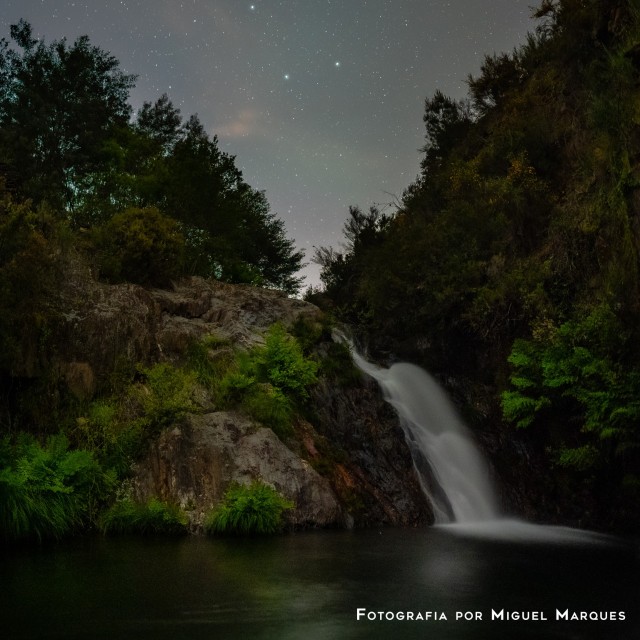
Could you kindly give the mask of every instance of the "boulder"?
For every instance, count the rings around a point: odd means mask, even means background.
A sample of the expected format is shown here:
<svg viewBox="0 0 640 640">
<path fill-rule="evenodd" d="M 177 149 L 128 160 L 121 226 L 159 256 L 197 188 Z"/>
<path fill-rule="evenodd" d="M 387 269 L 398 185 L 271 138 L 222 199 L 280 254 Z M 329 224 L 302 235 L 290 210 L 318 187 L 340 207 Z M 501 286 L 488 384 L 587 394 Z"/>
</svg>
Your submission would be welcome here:
<svg viewBox="0 0 640 640">
<path fill-rule="evenodd" d="M 145 501 L 155 496 L 180 505 L 188 513 L 192 530 L 200 529 L 207 513 L 221 501 L 227 488 L 234 483 L 247 485 L 257 479 L 268 484 L 294 503 L 295 507 L 287 516 L 287 524 L 293 528 L 346 526 L 348 520 L 327 479 L 318 474 L 307 461 L 297 456 L 278 439 L 273 432 L 234 412 L 214 412 L 201 415 L 189 415 L 182 424 L 163 432 L 152 444 L 146 456 L 135 465 L 132 486 L 134 499 Z"/>
</svg>

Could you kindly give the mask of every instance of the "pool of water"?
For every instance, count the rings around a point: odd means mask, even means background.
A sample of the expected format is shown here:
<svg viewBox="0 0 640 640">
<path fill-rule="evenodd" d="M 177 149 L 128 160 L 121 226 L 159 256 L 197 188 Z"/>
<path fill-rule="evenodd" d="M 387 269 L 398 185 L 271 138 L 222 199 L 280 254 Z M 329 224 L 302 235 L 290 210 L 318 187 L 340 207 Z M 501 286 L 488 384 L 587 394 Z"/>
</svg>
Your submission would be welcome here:
<svg viewBox="0 0 640 640">
<path fill-rule="evenodd" d="M 487 639 L 521 639 L 630 640 L 640 637 L 640 559 L 637 543 L 563 530 L 542 529 L 506 522 L 487 527 L 441 527 L 419 530 L 384 529 L 375 531 L 298 533 L 269 539 L 219 540 L 188 538 L 176 540 L 128 538 L 88 538 L 37 549 L 6 549 L 0 552 L 0 637 L 6 640 L 39 639 L 250 639 L 374 639 L 378 638 Z M 573 613 L 609 618 L 605 621 L 556 619 L 557 611 L 570 618 Z M 506 620 L 515 614 L 532 620 Z"/>
</svg>

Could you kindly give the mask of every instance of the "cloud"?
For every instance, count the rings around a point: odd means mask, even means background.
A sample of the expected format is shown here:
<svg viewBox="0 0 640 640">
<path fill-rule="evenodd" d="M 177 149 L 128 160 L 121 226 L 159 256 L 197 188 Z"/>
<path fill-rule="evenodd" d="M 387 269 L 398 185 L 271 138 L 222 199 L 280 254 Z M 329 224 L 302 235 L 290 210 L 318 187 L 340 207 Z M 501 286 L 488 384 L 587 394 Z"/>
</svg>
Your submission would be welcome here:
<svg viewBox="0 0 640 640">
<path fill-rule="evenodd" d="M 237 113 L 233 119 L 221 126 L 215 127 L 214 132 L 220 138 L 245 138 L 245 137 L 262 135 L 263 131 L 260 120 L 260 114 L 258 110 L 252 109 L 243 109 Z"/>
</svg>

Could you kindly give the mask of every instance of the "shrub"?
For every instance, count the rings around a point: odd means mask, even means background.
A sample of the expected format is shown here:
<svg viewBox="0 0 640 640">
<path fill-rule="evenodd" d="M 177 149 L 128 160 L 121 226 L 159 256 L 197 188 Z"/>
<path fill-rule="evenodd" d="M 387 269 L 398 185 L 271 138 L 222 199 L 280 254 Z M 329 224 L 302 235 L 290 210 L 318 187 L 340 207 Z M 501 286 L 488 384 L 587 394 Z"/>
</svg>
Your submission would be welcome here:
<svg viewBox="0 0 640 640">
<path fill-rule="evenodd" d="M 209 534 L 254 535 L 274 534 L 281 530 L 283 525 L 282 520 L 282 513 L 294 507 L 293 502 L 287 500 L 273 488 L 259 481 L 254 481 L 250 486 L 234 485 L 228 489 L 221 504 L 207 516 L 205 523 L 205 531 Z"/>
<path fill-rule="evenodd" d="M 147 504 L 137 503 L 129 499 L 120 500 L 115 503 L 101 516 L 101 528 L 104 534 L 167 534 L 174 535 L 186 533 L 187 519 L 186 515 L 178 506 L 169 504 L 152 497 Z"/>
<path fill-rule="evenodd" d="M 167 363 L 160 363 L 148 368 L 141 368 L 140 372 L 145 381 L 145 385 L 134 388 L 134 394 L 141 404 L 144 413 L 143 422 L 153 430 L 158 430 L 171 424 L 186 413 L 193 410 L 195 406 L 192 400 L 192 395 L 196 380 L 193 373 L 177 368 Z"/>
<path fill-rule="evenodd" d="M 297 340 L 286 332 L 282 325 L 275 324 L 268 331 L 264 347 L 255 349 L 252 353 L 253 365 L 258 375 L 258 379 L 268 382 L 283 392 L 288 393 L 299 399 L 306 399 L 308 395 L 307 387 L 316 382 L 317 364 L 312 360 L 305 357 Z"/>
<path fill-rule="evenodd" d="M 111 281 L 129 281 L 145 285 L 164 285 L 180 273 L 184 249 L 184 239 L 176 222 L 164 215 L 156 207 L 141 208 L 130 208 L 116 215 L 102 227 L 96 231 L 96 243 L 101 251 L 101 271 L 104 277 Z"/>
<path fill-rule="evenodd" d="M 219 387 L 221 381 L 235 360 L 235 357 L 228 340 L 219 337 L 212 334 L 190 344 L 187 351 L 187 367 L 195 376 L 198 382 L 210 390 L 215 396 L 219 395 Z"/>
<path fill-rule="evenodd" d="M 272 429 L 277 436 L 282 439 L 292 434 L 293 430 L 292 425 L 294 414 L 294 409 L 288 398 L 279 390 L 268 384 L 261 384 L 253 387 L 250 393 L 244 396 L 241 406 L 252 418 Z"/>
<path fill-rule="evenodd" d="M 68 441 L 62 436 L 51 437 L 43 448 L 32 437 L 22 434 L 14 446 L 5 437 L 0 447 L 0 538 L 10 541 L 29 539 L 61 538 L 83 525 L 93 521 L 98 505 L 115 483 L 115 473 L 105 473 L 89 451 L 82 450 L 68 451 Z"/>
<path fill-rule="evenodd" d="M 276 324 L 271 327 L 267 334 L 265 345 L 253 349 L 247 353 L 236 353 L 234 361 L 225 363 L 226 370 L 221 379 L 213 385 L 218 403 L 224 406 L 236 406 L 258 421 L 271 428 L 281 439 L 291 434 L 296 404 L 304 401 L 308 396 L 308 387 L 316 382 L 317 363 L 309 358 L 305 357 L 297 340 L 286 332 L 281 325 Z"/>
<path fill-rule="evenodd" d="M 631 341 L 608 306 L 601 305 L 579 321 L 568 321 L 541 338 L 515 341 L 509 360 L 514 370 L 510 379 L 512 388 L 502 393 L 502 406 L 504 418 L 519 427 L 539 426 L 546 423 L 558 425 L 555 435 L 556 446 L 555 461 L 559 466 L 584 471 L 615 461 L 619 468 L 632 463 L 634 452 L 640 448 L 637 426 L 640 419 L 640 370 L 623 365 L 619 354 L 631 349 Z"/>
</svg>

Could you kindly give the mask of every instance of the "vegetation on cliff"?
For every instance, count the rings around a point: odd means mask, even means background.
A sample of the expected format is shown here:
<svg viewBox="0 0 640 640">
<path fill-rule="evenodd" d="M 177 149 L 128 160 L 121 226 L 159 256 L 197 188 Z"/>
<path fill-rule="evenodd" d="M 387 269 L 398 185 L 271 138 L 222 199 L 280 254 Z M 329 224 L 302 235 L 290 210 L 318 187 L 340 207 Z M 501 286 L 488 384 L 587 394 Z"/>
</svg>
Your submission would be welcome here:
<svg viewBox="0 0 640 640">
<path fill-rule="evenodd" d="M 127 485 L 132 466 L 146 451 L 150 441 L 164 429 L 179 424 L 186 415 L 233 408 L 272 428 L 282 439 L 294 437 L 294 428 L 311 384 L 316 382 L 317 362 L 303 353 L 297 339 L 277 323 L 266 333 L 265 344 L 248 351 L 233 349 L 225 342 L 211 335 L 187 348 L 183 363 L 161 362 L 148 367 L 138 365 L 131 375 L 112 383 L 111 390 L 80 401 L 67 392 L 50 417 L 34 423 L 18 410 L 11 417 L 22 421 L 21 428 L 33 433 L 15 432 L 0 439 L 0 539 L 13 540 L 58 538 L 94 527 L 106 533 L 178 533 L 186 531 L 187 517 L 177 506 L 153 498 L 145 504 L 138 503 L 130 497 Z M 279 530 L 281 513 L 292 505 L 267 487 L 255 484 L 248 488 L 236 487 L 229 494 L 211 524 L 211 531 L 272 533 Z M 44 445 L 39 444 L 35 436 L 60 430 L 60 434 L 49 437 Z"/>
<path fill-rule="evenodd" d="M 136 78 L 123 72 L 114 56 L 92 44 L 87 37 L 48 43 L 35 38 L 27 21 L 10 26 L 10 39 L 0 39 L 0 438 L 0 537 L 7 539 L 56 538 L 91 525 L 107 531 L 167 529 L 182 523 L 164 503 L 133 504 L 125 494 L 103 517 L 99 515 L 113 499 L 113 492 L 152 437 L 187 413 L 200 410 L 193 397 L 200 384 L 194 367 L 172 365 L 149 353 L 118 353 L 119 343 L 106 348 L 117 355 L 102 367 L 94 388 L 95 364 L 80 364 L 80 393 L 74 395 L 68 384 L 65 326 L 71 327 L 93 276 L 106 283 L 131 283 L 160 288 L 183 276 L 195 275 L 280 289 L 289 294 L 297 292 L 302 255 L 287 236 L 282 222 L 270 211 L 265 195 L 246 184 L 232 157 L 219 149 L 217 138 L 209 136 L 196 115 L 184 120 L 165 94 L 133 114 L 128 97 Z M 228 390 L 227 404 L 239 403 L 262 420 L 278 419 L 282 431 L 289 430 L 298 396 L 314 378 L 314 365 L 296 371 L 296 341 L 273 329 L 264 351 L 250 354 L 243 369 L 235 354 L 228 364 L 246 381 L 242 390 L 228 382 L 229 372 L 220 370 L 220 382 Z"/>
<path fill-rule="evenodd" d="M 226 492 L 223 502 L 209 514 L 205 523 L 205 530 L 211 534 L 252 535 L 274 534 L 283 528 L 282 513 L 294 507 L 293 503 L 285 499 L 275 490 L 262 482 L 255 482 L 248 486 L 239 485 L 230 487 Z"/>
<path fill-rule="evenodd" d="M 494 420 L 504 419 L 503 430 L 510 439 L 521 437 L 512 428 L 525 429 L 546 465 L 544 491 L 557 497 L 559 510 L 573 502 L 583 525 L 625 527 L 638 520 L 630 506 L 640 498 L 640 285 L 638 276 L 640 248 L 640 5 L 634 0 L 544 0 L 535 14 L 538 26 L 524 45 L 509 54 L 487 56 L 478 77 L 470 77 L 468 99 L 456 101 L 438 92 L 425 103 L 426 140 L 420 174 L 405 192 L 395 214 L 352 207 L 345 229 L 345 250 L 320 249 L 316 257 L 321 265 L 325 299 L 377 349 L 417 360 L 440 374 L 470 380 L 472 404 L 489 387 Z"/>
</svg>

